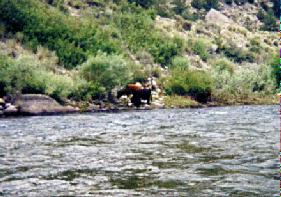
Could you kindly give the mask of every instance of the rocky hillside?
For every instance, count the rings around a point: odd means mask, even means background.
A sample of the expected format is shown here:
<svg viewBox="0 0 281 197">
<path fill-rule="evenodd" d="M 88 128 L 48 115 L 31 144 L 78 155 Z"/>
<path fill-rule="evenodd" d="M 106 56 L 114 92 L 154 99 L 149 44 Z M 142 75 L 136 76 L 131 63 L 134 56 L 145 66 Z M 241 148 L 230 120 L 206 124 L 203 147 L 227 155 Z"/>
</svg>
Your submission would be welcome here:
<svg viewBox="0 0 281 197">
<path fill-rule="evenodd" d="M 96 0 L 0 0 L 0 97 L 19 93 L 45 94 L 51 96 L 61 103 L 83 106 L 91 103 L 110 102 L 115 102 L 111 95 L 129 83 L 139 82 L 143 84 L 152 83 L 156 86 L 153 96 L 155 106 L 176 106 L 183 107 L 204 104 L 267 103 L 278 102 L 274 96 L 280 84 L 280 76 L 278 50 L 278 28 L 279 2 L 266 0 L 261 1 L 249 0 L 225 0 L 221 1 L 211 0 L 155 0 L 108 0 L 104 1 Z"/>
</svg>

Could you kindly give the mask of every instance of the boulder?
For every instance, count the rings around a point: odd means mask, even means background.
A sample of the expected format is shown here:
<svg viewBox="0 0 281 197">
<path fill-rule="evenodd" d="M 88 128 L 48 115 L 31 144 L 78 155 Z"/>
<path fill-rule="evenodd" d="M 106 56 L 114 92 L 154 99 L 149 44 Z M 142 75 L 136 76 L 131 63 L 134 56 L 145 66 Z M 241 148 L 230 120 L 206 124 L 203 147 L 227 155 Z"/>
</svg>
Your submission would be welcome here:
<svg viewBox="0 0 281 197">
<path fill-rule="evenodd" d="M 206 22 L 209 24 L 217 25 L 218 26 L 223 27 L 233 24 L 234 22 L 229 18 L 220 12 L 214 9 L 211 9 L 207 14 L 205 17 Z"/>
<path fill-rule="evenodd" d="M 47 115 L 51 114 L 70 113 L 79 112 L 79 110 L 70 106 L 63 106 L 58 103 L 58 102 L 48 96 L 39 94 L 24 94 L 19 97 L 16 101 L 16 106 L 18 106 L 18 110 L 19 114 L 26 115 Z"/>
</svg>

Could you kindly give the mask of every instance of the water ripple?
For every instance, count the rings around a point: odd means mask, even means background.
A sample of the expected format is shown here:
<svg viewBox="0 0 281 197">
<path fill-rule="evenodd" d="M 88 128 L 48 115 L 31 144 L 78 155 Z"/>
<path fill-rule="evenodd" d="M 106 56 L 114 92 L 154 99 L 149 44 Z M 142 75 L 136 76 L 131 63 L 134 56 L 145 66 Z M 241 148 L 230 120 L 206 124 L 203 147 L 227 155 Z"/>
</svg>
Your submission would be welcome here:
<svg viewBox="0 0 281 197">
<path fill-rule="evenodd" d="M 115 113 L 84 114 L 76 115 L 36 117 L 5 119 L 0 119 L 0 196 L 55 196 L 59 195 L 92 196 L 211 196 L 266 196 L 278 195 L 279 186 L 278 163 L 279 124 L 278 115 L 278 106 L 239 106 L 235 107 L 226 107 L 199 109 L 181 109 Z"/>
</svg>

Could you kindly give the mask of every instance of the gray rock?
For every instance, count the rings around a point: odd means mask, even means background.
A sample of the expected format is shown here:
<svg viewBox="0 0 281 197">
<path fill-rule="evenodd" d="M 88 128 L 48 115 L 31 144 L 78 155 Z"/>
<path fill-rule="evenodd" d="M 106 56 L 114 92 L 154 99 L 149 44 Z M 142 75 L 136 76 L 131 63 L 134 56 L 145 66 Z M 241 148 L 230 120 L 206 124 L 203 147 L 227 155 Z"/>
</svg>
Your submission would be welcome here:
<svg viewBox="0 0 281 197">
<path fill-rule="evenodd" d="M 16 101 L 16 105 L 18 106 L 19 112 L 20 114 L 27 115 L 46 115 L 51 114 L 70 113 L 79 112 L 79 110 L 70 106 L 63 106 L 61 105 L 56 101 L 48 96 L 39 94 L 24 94 L 26 95 L 21 95 Z"/>
<path fill-rule="evenodd" d="M 233 21 L 229 18 L 220 12 L 214 9 L 211 9 L 207 14 L 205 17 L 206 22 L 210 24 L 212 24 L 223 27 L 226 26 L 233 24 Z"/>
</svg>

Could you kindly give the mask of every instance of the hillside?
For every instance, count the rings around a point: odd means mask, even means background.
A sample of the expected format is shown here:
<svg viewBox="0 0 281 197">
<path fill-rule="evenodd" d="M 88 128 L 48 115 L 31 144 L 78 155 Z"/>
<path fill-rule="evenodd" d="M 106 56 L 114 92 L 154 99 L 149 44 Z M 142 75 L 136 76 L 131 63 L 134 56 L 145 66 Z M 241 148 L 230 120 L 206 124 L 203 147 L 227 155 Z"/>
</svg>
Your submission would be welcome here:
<svg viewBox="0 0 281 197">
<path fill-rule="evenodd" d="M 66 103 L 74 105 L 88 105 L 98 101 L 115 102 L 110 96 L 129 83 L 138 82 L 144 83 L 154 81 L 157 85 L 156 90 L 153 94 L 154 104 L 158 106 L 177 107 L 182 107 L 208 103 L 213 104 L 265 104 L 277 102 L 275 95 L 279 88 L 280 78 L 278 46 L 278 19 L 280 15 L 278 1 L 230 0 L 219 1 L 215 0 L 155 0 L 48 0 L 0 0 L 0 97 L 22 93 L 37 93 L 49 95 L 61 103 Z"/>
</svg>

